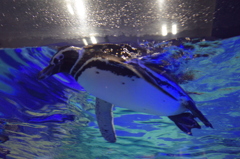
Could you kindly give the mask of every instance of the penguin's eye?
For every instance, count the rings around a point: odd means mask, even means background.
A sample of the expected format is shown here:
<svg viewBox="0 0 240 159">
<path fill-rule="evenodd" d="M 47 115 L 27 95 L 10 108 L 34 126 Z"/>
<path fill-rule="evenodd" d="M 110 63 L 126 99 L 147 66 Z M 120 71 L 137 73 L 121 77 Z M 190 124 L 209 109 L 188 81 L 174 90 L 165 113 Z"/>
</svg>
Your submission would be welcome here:
<svg viewBox="0 0 240 159">
<path fill-rule="evenodd" d="M 60 54 L 62 55 L 57 56 L 53 61 L 54 64 L 57 64 L 61 62 L 61 60 L 65 59 L 64 58 L 64 55 Z"/>
<path fill-rule="evenodd" d="M 60 60 L 62 60 L 64 57 L 65 56 L 61 54 L 58 58 Z"/>
</svg>

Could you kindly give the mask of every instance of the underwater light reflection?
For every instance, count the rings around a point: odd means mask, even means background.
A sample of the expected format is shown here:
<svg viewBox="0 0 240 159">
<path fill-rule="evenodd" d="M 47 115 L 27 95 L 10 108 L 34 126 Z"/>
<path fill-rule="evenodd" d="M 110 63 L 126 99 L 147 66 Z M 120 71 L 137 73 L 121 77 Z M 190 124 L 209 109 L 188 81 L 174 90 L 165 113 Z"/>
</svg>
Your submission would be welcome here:
<svg viewBox="0 0 240 159">
<path fill-rule="evenodd" d="M 97 42 L 97 38 L 96 40 L 95 36 L 90 36 L 90 37 L 92 44 L 96 44 Z"/>
<path fill-rule="evenodd" d="M 82 40 L 84 44 L 84 45 L 88 45 L 88 43 L 86 39 L 84 37 Z"/>
<path fill-rule="evenodd" d="M 88 23 L 89 17 L 87 15 L 87 5 L 88 5 L 87 1 L 83 0 L 66 0 L 64 5 L 65 5 L 66 8 L 67 6 L 67 10 L 71 15 L 74 19 L 74 20 L 77 25 L 76 27 L 72 27 L 71 29 L 68 28 L 67 30 L 71 32 L 76 36 L 85 35 L 83 36 L 88 37 L 89 36 L 91 32 L 88 31 L 92 30 L 91 31 L 93 30 L 91 26 L 90 27 Z M 83 43 L 86 45 L 89 45 L 85 43 Z"/>
<path fill-rule="evenodd" d="M 163 24 L 165 25 L 162 25 L 162 36 L 166 36 L 168 34 L 167 25 Z"/>
<path fill-rule="evenodd" d="M 178 25 L 174 24 L 172 26 L 172 33 L 173 35 L 177 34 L 177 26 Z"/>
<path fill-rule="evenodd" d="M 166 1 L 164 0 L 158 0 L 159 5 L 161 8 L 162 4 Z"/>
<path fill-rule="evenodd" d="M 83 1 L 84 0 L 73 0 L 75 1 L 66 0 L 66 5 L 68 10 L 71 15 L 75 15 L 75 11 L 76 13 L 77 11 L 78 17 L 80 20 L 85 20 L 86 18 L 86 7 Z"/>
<path fill-rule="evenodd" d="M 85 20 L 86 18 L 86 7 L 83 1 L 84 0 L 75 0 L 75 4 L 78 15 L 80 19 L 81 20 Z"/>
<path fill-rule="evenodd" d="M 163 24 L 161 28 L 161 32 L 162 36 L 167 36 L 169 32 L 174 35 L 176 35 L 178 32 L 177 24 L 172 24 L 171 27 L 171 30 L 169 30 L 170 28 L 170 27 L 169 27 L 165 24 Z"/>
<path fill-rule="evenodd" d="M 68 3 L 67 6 L 67 8 L 70 14 L 73 15 L 74 15 L 74 11 L 71 4 Z"/>
</svg>

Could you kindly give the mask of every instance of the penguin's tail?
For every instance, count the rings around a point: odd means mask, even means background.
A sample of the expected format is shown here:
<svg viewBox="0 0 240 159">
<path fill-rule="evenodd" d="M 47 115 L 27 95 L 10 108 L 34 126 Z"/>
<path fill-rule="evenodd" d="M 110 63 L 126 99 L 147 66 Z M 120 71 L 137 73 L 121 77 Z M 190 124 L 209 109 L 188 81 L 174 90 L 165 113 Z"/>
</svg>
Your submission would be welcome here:
<svg viewBox="0 0 240 159">
<path fill-rule="evenodd" d="M 202 127 L 197 123 L 198 122 L 194 120 L 195 116 L 190 113 L 184 113 L 180 114 L 171 116 L 168 116 L 169 118 L 170 119 L 175 123 L 178 128 L 189 135 L 192 135 L 191 129 L 193 128 L 197 128 L 199 129 Z"/>
<path fill-rule="evenodd" d="M 203 122 L 206 127 L 210 127 L 213 128 L 212 124 L 208 121 L 208 119 L 201 113 L 202 112 L 198 110 L 195 104 L 191 99 L 189 102 L 188 100 L 188 105 L 186 105 L 186 108 L 190 110 L 193 115 L 198 118 Z"/>
<path fill-rule="evenodd" d="M 212 124 L 208 121 L 206 117 L 198 110 L 195 104 L 192 100 L 189 100 L 184 106 L 192 112 L 190 113 L 186 112 L 181 114 L 170 116 L 168 116 L 178 127 L 180 129 L 184 132 L 190 135 L 192 135 L 191 129 L 193 128 L 197 128 L 200 129 L 201 127 L 194 118 L 198 118 L 203 122 L 205 126 L 213 128 Z"/>
</svg>

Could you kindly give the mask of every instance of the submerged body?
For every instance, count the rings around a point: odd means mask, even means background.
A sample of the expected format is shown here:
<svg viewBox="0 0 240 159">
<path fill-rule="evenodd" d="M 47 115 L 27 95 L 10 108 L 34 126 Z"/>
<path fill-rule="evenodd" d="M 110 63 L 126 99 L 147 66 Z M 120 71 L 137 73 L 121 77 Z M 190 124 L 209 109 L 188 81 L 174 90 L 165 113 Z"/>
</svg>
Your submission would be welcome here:
<svg viewBox="0 0 240 159">
<path fill-rule="evenodd" d="M 98 45 L 91 45 L 84 48 L 72 47 L 68 47 L 60 48 L 51 60 L 49 66 L 40 72 L 39 79 L 43 79 L 58 72 L 65 72 L 71 74 L 76 80 L 82 86 L 90 93 L 97 97 L 96 100 L 96 115 L 99 127 L 102 134 L 105 139 L 110 142 L 116 142 L 116 137 L 113 122 L 112 107 L 115 105 L 137 111 L 157 115 L 168 116 L 181 130 L 190 135 L 191 135 L 191 128 L 201 128 L 199 124 L 193 119 L 197 117 L 208 127 L 212 127 L 212 125 L 196 107 L 192 99 L 174 82 L 161 73 L 158 69 L 149 67 L 140 61 L 139 60 L 131 61 L 126 61 L 122 58 L 114 56 L 119 54 L 128 55 L 128 53 L 124 54 L 122 50 L 126 50 L 126 48 L 121 48 L 120 46 L 112 44 Z M 192 111 L 190 113 L 185 111 Z M 114 50 L 112 52 L 108 50 Z"/>
<path fill-rule="evenodd" d="M 78 79 L 78 82 L 90 93 L 99 98 L 115 105 L 136 111 L 143 112 L 156 115 L 167 116 L 179 114 L 187 110 L 182 104 L 179 99 L 174 99 L 170 97 L 166 94 L 162 92 L 157 88 L 153 85 L 147 82 L 141 78 L 131 77 L 127 77 L 119 76 L 110 72 L 111 71 L 99 70 L 94 67 L 87 69 Z"/>
</svg>

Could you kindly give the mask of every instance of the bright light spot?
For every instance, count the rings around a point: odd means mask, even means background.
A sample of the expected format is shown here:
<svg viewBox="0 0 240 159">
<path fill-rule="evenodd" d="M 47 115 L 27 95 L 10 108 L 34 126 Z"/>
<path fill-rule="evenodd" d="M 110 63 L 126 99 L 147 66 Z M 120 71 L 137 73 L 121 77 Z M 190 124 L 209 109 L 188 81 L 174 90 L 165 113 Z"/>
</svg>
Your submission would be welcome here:
<svg viewBox="0 0 240 159">
<path fill-rule="evenodd" d="M 84 44 L 84 45 L 88 45 L 88 43 L 86 39 L 84 37 L 82 40 Z"/>
<path fill-rule="evenodd" d="M 74 11 L 71 5 L 72 4 L 67 4 L 67 8 L 70 13 L 70 14 L 74 15 Z"/>
<path fill-rule="evenodd" d="M 75 0 L 75 6 L 80 19 L 83 20 L 86 18 L 86 10 L 85 5 L 83 1 L 84 0 Z"/>
<path fill-rule="evenodd" d="M 164 6 L 165 0 L 158 0 L 158 3 L 160 11 L 162 11 L 162 9 L 164 9 L 165 4 Z"/>
<path fill-rule="evenodd" d="M 91 42 L 94 44 L 98 43 L 97 42 L 96 38 L 94 36 L 90 36 Z"/>
<path fill-rule="evenodd" d="M 165 0 L 158 0 L 160 4 L 164 3 Z"/>
<path fill-rule="evenodd" d="M 166 25 L 162 25 L 162 36 L 166 36 L 168 34 L 167 27 Z"/>
<path fill-rule="evenodd" d="M 177 26 L 178 25 L 174 24 L 172 26 L 172 33 L 173 35 L 177 34 Z"/>
</svg>

